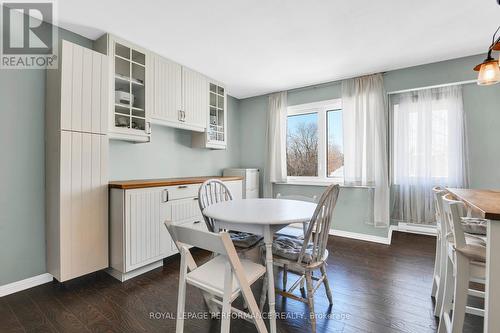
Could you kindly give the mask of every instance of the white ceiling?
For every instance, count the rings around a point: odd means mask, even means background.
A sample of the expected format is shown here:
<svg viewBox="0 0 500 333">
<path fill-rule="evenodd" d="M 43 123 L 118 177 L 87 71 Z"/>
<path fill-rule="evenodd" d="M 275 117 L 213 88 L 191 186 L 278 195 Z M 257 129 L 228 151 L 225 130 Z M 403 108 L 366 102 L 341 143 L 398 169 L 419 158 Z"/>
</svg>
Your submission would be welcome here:
<svg viewBox="0 0 500 333">
<path fill-rule="evenodd" d="M 104 32 L 110 32 L 203 73 L 226 84 L 229 93 L 238 98 L 247 97 L 355 76 L 477 54 L 485 51 L 493 33 L 500 21 L 500 9 L 495 0 L 384 0 L 380 1 L 366 0 L 182 0 L 175 1 L 161 0 L 138 1 L 125 0 L 59 0 L 58 5 L 59 25 L 94 40 Z"/>
</svg>

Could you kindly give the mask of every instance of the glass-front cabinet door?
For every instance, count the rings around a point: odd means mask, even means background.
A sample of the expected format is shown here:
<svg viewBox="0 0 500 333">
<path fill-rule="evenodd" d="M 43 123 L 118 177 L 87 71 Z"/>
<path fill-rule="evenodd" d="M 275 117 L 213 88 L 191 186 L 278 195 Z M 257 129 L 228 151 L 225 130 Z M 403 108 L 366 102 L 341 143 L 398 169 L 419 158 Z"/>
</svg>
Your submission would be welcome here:
<svg viewBox="0 0 500 333">
<path fill-rule="evenodd" d="M 226 141 L 226 96 L 224 87 L 213 83 L 209 83 L 209 122 L 207 130 L 207 134 L 208 142 L 217 145 L 225 145 Z"/>
<path fill-rule="evenodd" d="M 106 35 L 100 38 L 107 37 L 107 47 L 110 64 L 111 76 L 110 88 L 111 92 L 110 104 L 110 123 L 109 136 L 113 139 L 119 139 L 140 142 L 148 142 L 150 139 L 150 129 L 149 110 L 151 103 L 147 100 L 150 92 L 148 61 L 149 57 L 147 51 L 139 47 L 118 38 L 112 35 Z M 99 39 L 96 44 L 98 49 L 100 44 L 104 44 Z"/>
</svg>

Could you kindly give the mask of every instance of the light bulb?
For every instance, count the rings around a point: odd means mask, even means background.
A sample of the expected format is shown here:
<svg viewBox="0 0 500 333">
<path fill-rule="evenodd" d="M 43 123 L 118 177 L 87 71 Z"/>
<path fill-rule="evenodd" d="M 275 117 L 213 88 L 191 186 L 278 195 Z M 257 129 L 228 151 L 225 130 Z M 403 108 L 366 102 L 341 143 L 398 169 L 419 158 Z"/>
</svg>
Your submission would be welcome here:
<svg viewBox="0 0 500 333">
<path fill-rule="evenodd" d="M 500 82 L 500 68 L 498 60 L 489 60 L 491 61 L 486 61 L 482 64 L 479 71 L 478 80 L 478 85 L 491 85 Z"/>
</svg>

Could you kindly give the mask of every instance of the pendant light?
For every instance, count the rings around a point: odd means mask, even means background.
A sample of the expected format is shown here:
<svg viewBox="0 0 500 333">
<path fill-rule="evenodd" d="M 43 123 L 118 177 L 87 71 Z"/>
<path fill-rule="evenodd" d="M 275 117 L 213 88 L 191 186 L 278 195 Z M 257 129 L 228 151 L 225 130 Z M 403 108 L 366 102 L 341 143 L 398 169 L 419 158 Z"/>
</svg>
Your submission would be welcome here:
<svg viewBox="0 0 500 333">
<path fill-rule="evenodd" d="M 479 72 L 477 84 L 480 85 L 490 85 L 495 84 L 500 82 L 500 65 L 499 60 L 492 57 L 492 52 L 500 50 L 500 36 L 497 40 L 497 34 L 500 30 L 500 26 L 496 31 L 493 37 L 492 43 L 489 48 L 487 58 L 480 64 L 475 67 L 474 70 Z"/>
</svg>

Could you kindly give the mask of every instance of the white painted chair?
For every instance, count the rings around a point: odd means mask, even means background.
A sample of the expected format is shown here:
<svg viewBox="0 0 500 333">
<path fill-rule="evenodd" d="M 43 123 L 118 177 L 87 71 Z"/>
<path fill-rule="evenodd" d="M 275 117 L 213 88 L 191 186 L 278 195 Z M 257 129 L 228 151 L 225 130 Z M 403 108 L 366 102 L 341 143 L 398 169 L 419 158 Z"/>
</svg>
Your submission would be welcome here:
<svg viewBox="0 0 500 333">
<path fill-rule="evenodd" d="M 176 333 L 182 333 L 184 329 L 186 283 L 195 286 L 211 296 L 210 301 L 222 308 L 221 315 L 221 332 L 226 333 L 230 332 L 230 325 L 231 313 L 237 313 L 247 320 L 254 323 L 259 333 L 267 333 L 267 329 L 263 321 L 262 316 L 250 287 L 256 281 L 265 274 L 266 270 L 264 266 L 245 259 L 240 260 L 228 232 L 214 233 L 197 230 L 186 227 L 173 225 L 167 220 L 165 224 L 181 255 L 177 312 Z M 202 265 L 197 266 L 189 250 L 189 245 L 219 254 Z M 235 308 L 230 305 L 241 293 L 249 309 L 250 314 Z"/>
<path fill-rule="evenodd" d="M 288 269 L 293 272 L 298 272 L 300 276 L 293 284 L 288 291 L 284 290 L 276 290 L 281 295 L 308 304 L 311 316 L 312 333 L 316 331 L 316 324 L 314 312 L 314 294 L 323 283 L 330 305 L 334 303 L 326 271 L 326 263 L 328 256 L 327 244 L 332 217 L 333 212 L 336 205 L 340 187 L 336 184 L 328 187 L 322 195 L 305 234 L 302 246 L 295 248 L 296 251 L 290 251 L 293 245 L 297 244 L 298 240 L 286 237 L 278 237 L 273 244 L 273 261 L 276 266 L 283 268 L 283 274 L 286 275 Z M 303 280 L 305 280 L 307 289 L 306 298 L 294 295 L 293 292 Z M 281 251 L 278 243 L 286 244 L 286 251 Z M 321 272 L 317 276 L 312 273 L 318 270 Z M 313 285 L 313 281 L 317 281 L 317 285 Z M 286 285 L 286 277 L 284 277 L 284 282 Z M 261 298 L 261 307 L 263 302 Z"/>
<path fill-rule="evenodd" d="M 233 200 L 232 194 L 228 187 L 221 181 L 217 179 L 209 179 L 202 184 L 199 189 L 198 196 L 199 207 L 202 212 L 207 207 L 213 204 L 220 202 Z M 247 233 L 230 231 L 229 234 L 238 252 L 241 253 L 254 248 L 259 244 L 263 237 Z M 207 228 L 210 232 L 216 232 L 213 219 L 203 215 Z"/>
<path fill-rule="evenodd" d="M 458 332 L 462 332 L 465 313 L 483 316 L 485 310 L 467 306 L 467 298 L 469 294 L 485 297 L 483 292 L 469 290 L 469 282 L 472 280 L 484 280 L 485 275 L 486 248 L 483 241 L 478 238 L 468 236 L 464 233 L 462 225 L 462 218 L 465 214 L 465 205 L 460 201 L 453 200 L 451 194 L 446 194 L 442 199 L 442 215 L 443 225 L 446 233 L 442 240 L 449 239 L 447 243 L 447 248 L 445 269 L 442 278 L 444 280 L 444 291 L 438 332 L 443 333 Z"/>
<path fill-rule="evenodd" d="M 442 301 L 444 290 L 444 282 L 441 278 L 444 274 L 444 269 L 446 262 L 448 246 L 446 238 L 443 242 L 443 230 L 446 230 L 443 225 L 442 212 L 442 197 L 447 193 L 446 189 L 439 187 L 435 187 L 431 190 L 433 191 L 436 216 L 436 249 L 432 291 L 431 296 L 435 298 L 435 305 L 434 316 L 439 317 L 441 310 Z"/>
<path fill-rule="evenodd" d="M 433 188 L 436 211 L 437 228 L 436 253 L 433 282 L 432 294 L 435 298 L 435 304 L 434 315 L 440 318 L 443 301 L 443 297 L 445 289 L 446 271 L 446 267 L 448 255 L 448 251 L 450 247 L 450 241 L 453 245 L 453 238 L 451 232 L 444 221 L 443 216 L 443 196 L 448 193 L 445 188 L 438 187 Z M 466 242 L 478 242 L 485 246 L 485 237 L 481 237 L 477 235 L 464 232 Z M 468 294 L 472 296 L 480 297 L 484 298 L 484 292 L 472 289 L 468 289 Z M 469 217 L 465 217 L 461 217 L 462 226 L 464 227 L 464 223 L 468 223 Z M 473 282 L 484 284 L 485 283 L 484 279 L 472 279 Z M 467 211 L 467 216 L 471 214 L 470 208 Z"/>
<path fill-rule="evenodd" d="M 276 235 L 286 236 L 290 237 L 303 238 L 307 231 L 308 221 L 303 223 L 298 223 L 292 224 L 278 231 Z M 302 201 L 318 203 L 317 196 L 312 196 L 312 197 L 300 195 L 283 195 L 277 192 L 276 199 L 282 199 Z"/>
</svg>

